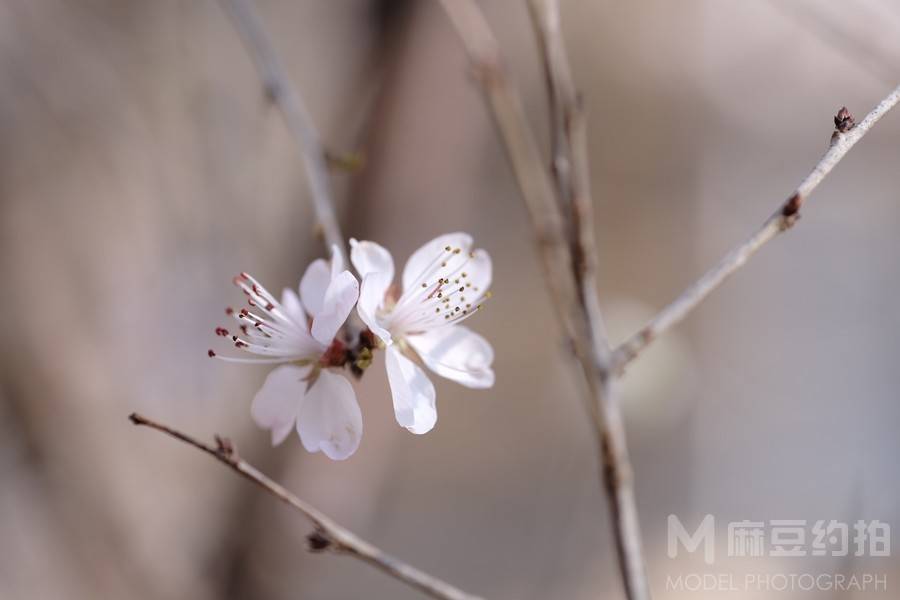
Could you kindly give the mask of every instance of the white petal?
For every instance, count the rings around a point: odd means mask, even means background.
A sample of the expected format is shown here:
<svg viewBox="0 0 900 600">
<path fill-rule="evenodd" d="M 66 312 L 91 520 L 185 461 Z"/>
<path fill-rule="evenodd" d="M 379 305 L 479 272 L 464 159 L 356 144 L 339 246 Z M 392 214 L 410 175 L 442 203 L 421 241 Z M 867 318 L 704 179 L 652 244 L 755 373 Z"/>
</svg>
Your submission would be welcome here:
<svg viewBox="0 0 900 600">
<path fill-rule="evenodd" d="M 355 277 L 348 271 L 343 271 L 329 283 L 325 294 L 322 308 L 314 318 L 312 322 L 311 333 L 314 339 L 325 345 L 330 345 L 336 333 L 346 320 L 357 300 L 359 295 L 359 285 Z"/>
<path fill-rule="evenodd" d="M 281 303 L 284 310 L 288 317 L 304 330 L 308 327 L 307 318 L 299 298 L 297 294 L 291 289 L 285 288 L 282 293 Z"/>
<path fill-rule="evenodd" d="M 297 421 L 297 431 L 306 450 L 310 452 L 322 451 L 325 455 L 334 460 L 343 460 L 353 454 L 359 446 L 362 434 L 362 416 L 351 383 L 344 377 L 323 369 L 308 392 L 301 407 Z"/>
<path fill-rule="evenodd" d="M 473 296 L 476 300 L 480 299 L 489 289 L 492 281 L 492 262 L 488 253 L 482 249 L 478 249 L 471 253 L 472 255 L 464 268 L 467 276 L 465 281 L 472 285 Z"/>
<path fill-rule="evenodd" d="M 343 256 L 336 244 L 331 246 L 332 259 L 331 260 L 331 278 L 333 279 L 340 273 L 346 269 L 343 258 Z"/>
<path fill-rule="evenodd" d="M 324 302 L 325 294 L 331 280 L 331 273 L 328 263 L 323 259 L 317 259 L 310 264 L 303 276 L 301 280 L 299 289 L 302 302 L 307 312 L 313 317 L 321 311 Z"/>
<path fill-rule="evenodd" d="M 352 239 L 350 240 L 351 250 L 351 261 L 361 278 L 363 278 L 370 273 L 376 272 L 386 274 L 388 285 L 393 281 L 394 273 L 394 265 L 392 257 L 389 251 L 375 242 L 367 241 L 359 241 Z"/>
<path fill-rule="evenodd" d="M 386 291 L 390 284 L 390 280 L 386 273 L 373 272 L 363 277 L 357 305 L 357 311 L 361 319 L 375 335 L 379 337 L 385 344 L 390 345 L 392 341 L 390 332 L 380 325 L 378 318 L 378 312 L 384 298 Z"/>
<path fill-rule="evenodd" d="M 494 373 L 491 367 L 494 357 L 493 349 L 486 339 L 461 325 L 451 325 L 408 337 L 407 341 L 415 350 L 429 369 L 441 376 L 471 388 L 489 388 L 493 386 L 495 379 Z"/>
<path fill-rule="evenodd" d="M 291 365 L 284 365 L 273 369 L 268 375 L 262 386 L 253 399 L 251 406 L 251 416 L 259 427 L 271 430 L 273 445 L 278 445 L 285 439 L 293 427 L 306 391 L 307 383 L 303 380 L 309 372 L 310 367 L 299 367 Z"/>
<path fill-rule="evenodd" d="M 392 394 L 396 420 L 399 424 L 415 434 L 425 434 L 433 428 L 437 420 L 435 388 L 423 370 L 400 352 L 396 346 L 390 346 L 386 353 L 386 365 L 388 378 Z"/>
<path fill-rule="evenodd" d="M 465 233 L 458 232 L 439 236 L 425 244 L 412 254 L 406 263 L 403 271 L 402 282 L 404 291 L 409 290 L 419 277 L 434 261 L 444 250 L 447 245 L 453 248 L 460 248 L 461 252 L 468 253 L 473 243 L 471 236 Z"/>
</svg>

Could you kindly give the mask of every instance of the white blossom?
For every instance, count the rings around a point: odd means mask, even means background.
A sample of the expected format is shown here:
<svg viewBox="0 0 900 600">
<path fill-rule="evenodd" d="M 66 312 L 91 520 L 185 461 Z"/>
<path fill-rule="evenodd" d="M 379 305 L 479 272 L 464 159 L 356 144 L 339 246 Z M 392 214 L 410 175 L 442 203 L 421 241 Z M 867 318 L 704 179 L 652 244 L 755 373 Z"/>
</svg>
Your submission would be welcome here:
<svg viewBox="0 0 900 600">
<path fill-rule="evenodd" d="M 244 358 L 221 356 L 210 350 L 209 355 L 229 362 L 281 364 L 270 372 L 251 404 L 251 416 L 260 427 L 270 430 L 273 445 L 281 444 L 295 427 L 303 445 L 310 452 L 321 451 L 330 458 L 340 460 L 347 458 L 358 448 L 362 434 L 362 415 L 350 382 L 342 375 L 332 370 L 344 346 L 335 336 L 349 315 L 359 295 L 358 281 L 344 266 L 339 253 L 334 249 L 330 266 L 324 259 L 317 259 L 308 267 L 299 285 L 299 295 L 291 289 L 284 288 L 280 302 L 250 275 L 243 273 L 233 279 L 247 297 L 249 308 L 225 311 L 237 320 L 241 335 L 232 334 L 225 328 L 216 328 L 217 335 L 230 338 L 236 348 L 257 356 Z"/>
<path fill-rule="evenodd" d="M 460 323 L 481 309 L 482 303 L 489 297 L 492 272 L 491 259 L 485 250 L 472 250 L 472 237 L 464 233 L 453 233 L 440 236 L 421 247 L 409 258 L 403 270 L 401 294 L 391 286 L 394 276 L 393 258 L 387 250 L 374 242 L 351 240 L 351 260 L 362 280 L 357 308 L 360 318 L 386 346 L 386 366 L 396 418 L 400 425 L 417 434 L 426 433 L 434 427 L 437 417 L 434 386 L 423 369 L 413 360 L 416 356 L 434 373 L 472 388 L 489 388 L 494 384 L 493 350 L 488 341 Z"/>
</svg>

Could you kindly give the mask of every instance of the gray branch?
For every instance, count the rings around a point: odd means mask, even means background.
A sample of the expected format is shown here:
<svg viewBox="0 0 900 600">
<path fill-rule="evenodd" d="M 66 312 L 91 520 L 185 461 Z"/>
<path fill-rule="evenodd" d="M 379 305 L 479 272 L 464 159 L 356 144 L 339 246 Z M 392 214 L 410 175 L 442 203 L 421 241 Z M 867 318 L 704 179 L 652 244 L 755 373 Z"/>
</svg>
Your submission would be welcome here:
<svg viewBox="0 0 900 600">
<path fill-rule="evenodd" d="M 478 596 L 473 596 L 390 555 L 342 526 L 316 508 L 302 500 L 239 457 L 236 450 L 229 440 L 217 436 L 215 446 L 200 441 L 180 431 L 133 412 L 129 418 L 133 424 L 148 427 L 173 437 L 211 456 L 278 499 L 301 513 L 313 523 L 314 531 L 308 538 L 312 551 L 331 551 L 353 557 L 366 562 L 394 578 L 439 600 L 480 600 Z"/>
<path fill-rule="evenodd" d="M 267 97 L 280 108 L 288 129 L 300 151 L 311 192 L 313 206 L 319 226 L 329 251 L 336 246 L 346 266 L 346 255 L 345 242 L 340 230 L 334 206 L 325 151 L 302 97 L 292 84 L 266 31 L 263 23 L 251 1 L 245 0 L 219 0 L 232 21 L 256 67 Z"/>
<path fill-rule="evenodd" d="M 890 110 L 900 102 L 900 86 L 898 86 L 867 115 L 859 124 L 852 126 L 852 118 L 846 108 L 842 109 L 835 118 L 837 129 L 834 134 L 829 149 L 786 201 L 751 237 L 733 249 L 712 268 L 661 311 L 647 324 L 618 347 L 613 354 L 613 371 L 620 372 L 660 335 L 682 320 L 728 277 L 740 268 L 763 246 L 781 233 L 791 228 L 799 217 L 799 210 L 809 196 L 858 141 Z"/>
</svg>

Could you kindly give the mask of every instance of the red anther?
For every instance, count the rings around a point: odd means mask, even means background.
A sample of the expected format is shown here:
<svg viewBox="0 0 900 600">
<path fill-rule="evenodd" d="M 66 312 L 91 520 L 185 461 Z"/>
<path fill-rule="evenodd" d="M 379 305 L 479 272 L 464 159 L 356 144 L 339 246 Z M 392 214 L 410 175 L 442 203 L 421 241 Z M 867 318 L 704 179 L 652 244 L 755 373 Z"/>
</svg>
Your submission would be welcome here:
<svg viewBox="0 0 900 600">
<path fill-rule="evenodd" d="M 265 308 L 266 308 L 266 310 L 270 311 L 274 309 L 274 304 L 270 303 L 268 303 Z"/>
<path fill-rule="evenodd" d="M 208 356 L 211 358 L 216 356 L 216 353 L 211 349 L 209 349 L 208 352 Z"/>
<path fill-rule="evenodd" d="M 230 316 L 231 315 L 233 314 L 234 310 L 232 307 L 226 307 L 225 312 L 225 314 Z"/>
<path fill-rule="evenodd" d="M 235 346 L 238 348 L 246 347 L 247 345 L 247 344 L 239 340 L 235 342 Z"/>
<path fill-rule="evenodd" d="M 241 316 L 246 317 L 249 313 L 249 311 L 245 308 L 241 308 L 240 313 Z"/>
<path fill-rule="evenodd" d="M 250 279 L 249 275 L 245 272 L 241 272 L 239 276 L 241 278 L 245 280 L 249 280 Z"/>
<path fill-rule="evenodd" d="M 223 336 L 223 337 L 228 335 L 229 334 L 228 330 L 222 327 L 217 327 L 215 330 L 216 335 Z"/>
<path fill-rule="evenodd" d="M 248 333 L 248 329 L 246 325 L 243 324 L 239 326 L 241 330 L 246 336 Z"/>
<path fill-rule="evenodd" d="M 346 345 L 341 341 L 335 338 L 329 347 L 323 354 L 320 360 L 320 364 L 323 366 L 329 366 L 336 367 L 343 366 L 347 360 L 347 356 Z"/>
</svg>

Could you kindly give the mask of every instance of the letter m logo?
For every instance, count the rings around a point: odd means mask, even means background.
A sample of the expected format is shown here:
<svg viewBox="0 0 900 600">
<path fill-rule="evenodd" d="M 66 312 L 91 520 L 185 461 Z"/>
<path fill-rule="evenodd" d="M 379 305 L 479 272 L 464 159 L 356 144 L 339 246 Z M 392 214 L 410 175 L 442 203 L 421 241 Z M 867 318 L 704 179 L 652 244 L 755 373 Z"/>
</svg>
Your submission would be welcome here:
<svg viewBox="0 0 900 600">
<path fill-rule="evenodd" d="M 676 515 L 668 515 L 668 558 L 676 558 L 678 554 L 679 541 L 688 553 L 696 552 L 702 542 L 704 546 L 704 561 L 709 565 L 714 563 L 715 527 L 713 515 L 707 514 L 694 534 L 690 535 Z"/>
</svg>

